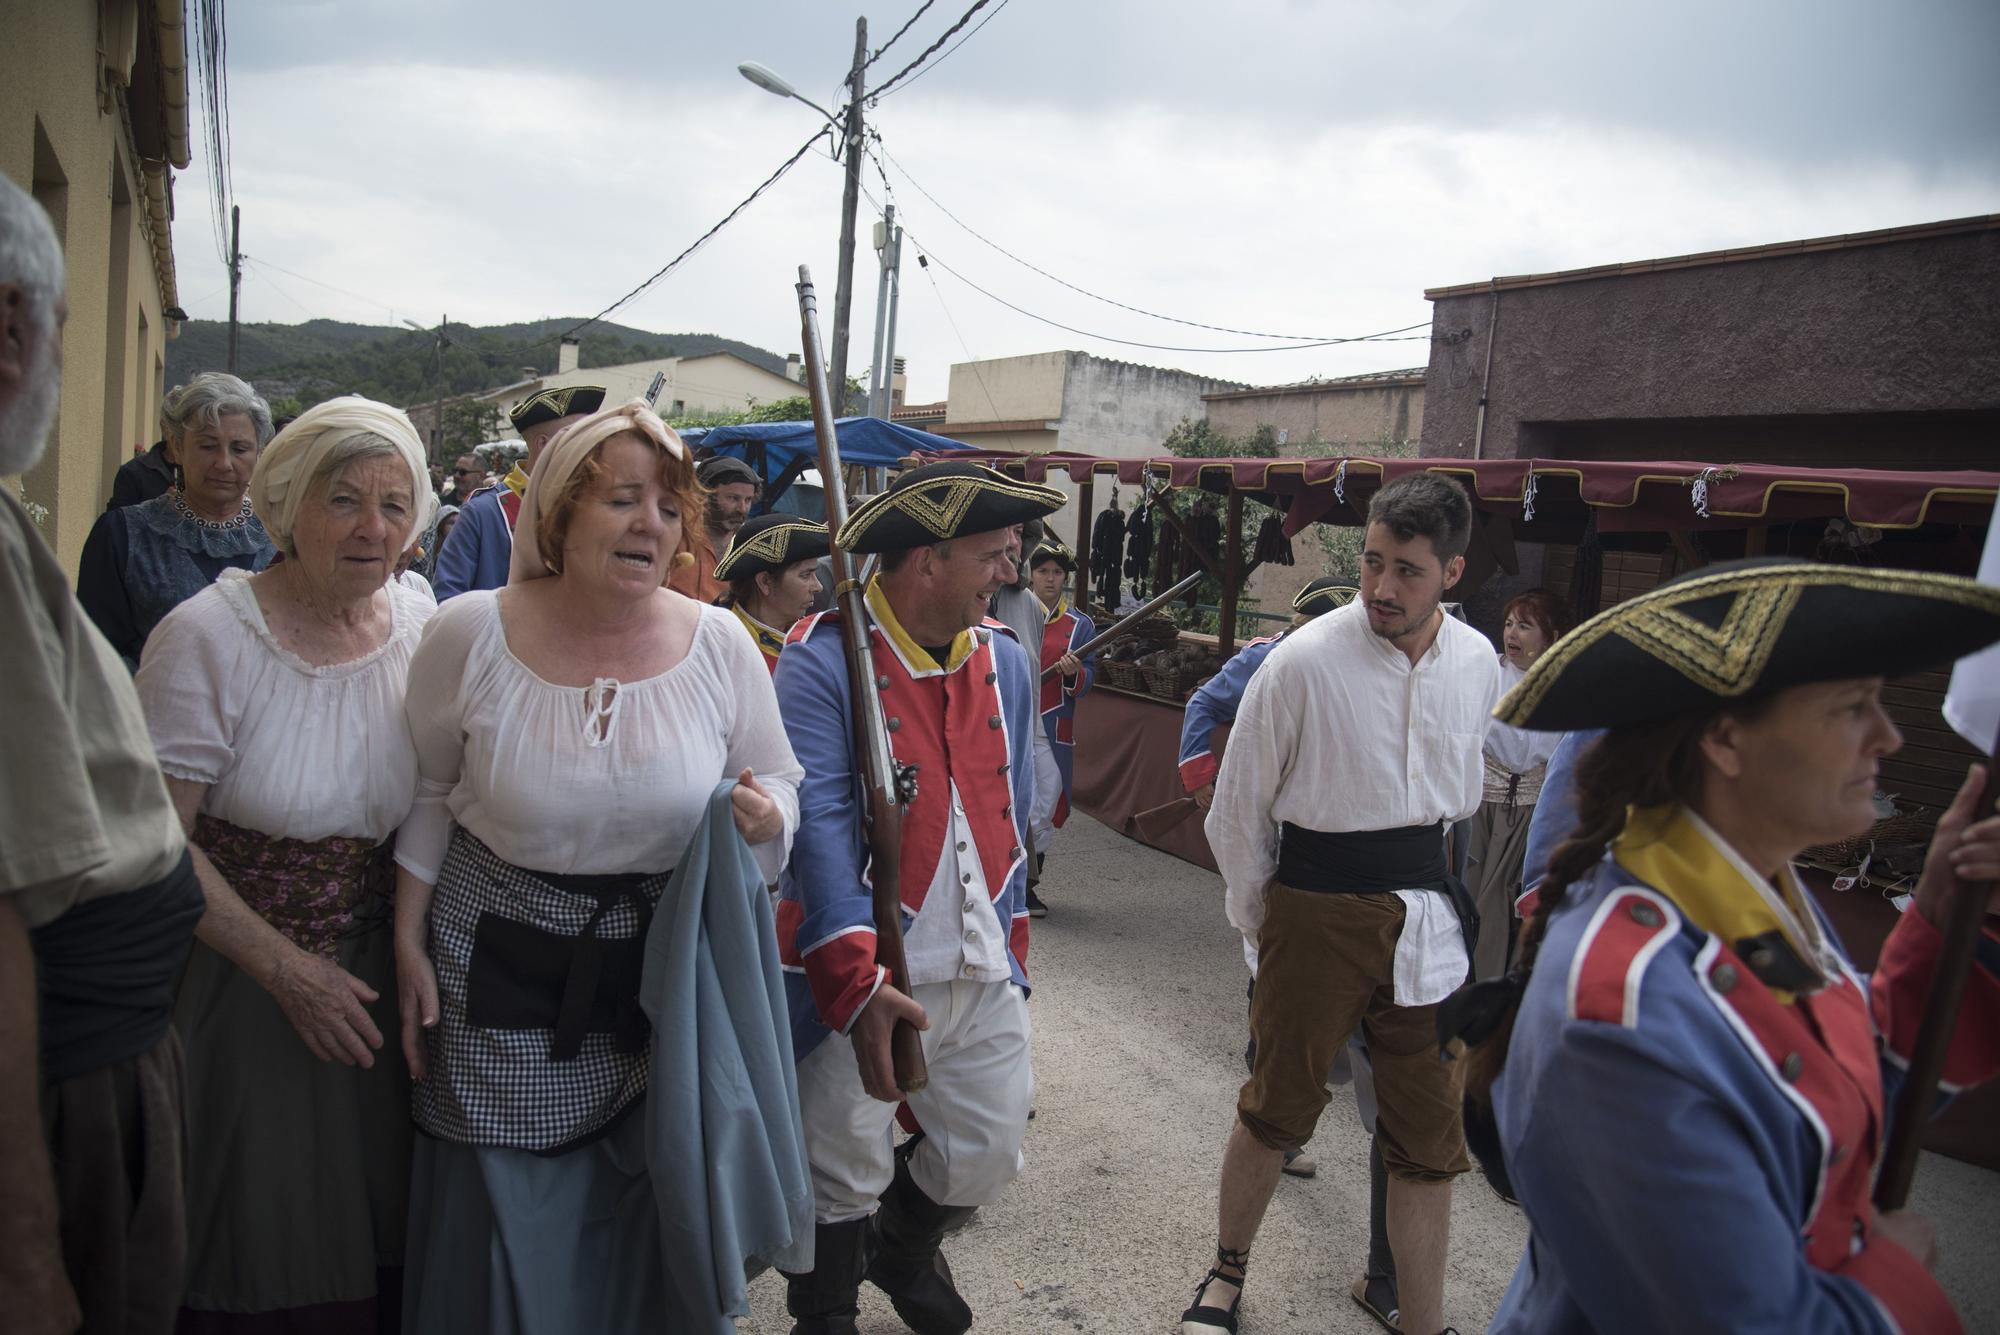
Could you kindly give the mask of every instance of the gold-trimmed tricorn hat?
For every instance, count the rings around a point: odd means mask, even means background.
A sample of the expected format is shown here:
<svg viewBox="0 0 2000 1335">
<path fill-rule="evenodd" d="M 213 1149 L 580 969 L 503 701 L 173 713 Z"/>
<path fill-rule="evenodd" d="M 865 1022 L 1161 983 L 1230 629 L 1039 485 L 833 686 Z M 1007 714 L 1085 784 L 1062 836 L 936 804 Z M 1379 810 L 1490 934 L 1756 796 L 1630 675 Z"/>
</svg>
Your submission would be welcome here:
<svg viewBox="0 0 2000 1335">
<path fill-rule="evenodd" d="M 1065 571 L 1072 574 L 1077 570 L 1076 558 L 1073 552 L 1057 538 L 1049 536 L 1034 548 L 1027 559 L 1027 566 L 1031 570 L 1046 561 L 1054 561 L 1060 564 Z"/>
<path fill-rule="evenodd" d="M 792 564 L 825 556 L 830 550 L 828 528 L 824 525 L 792 514 L 769 513 L 749 519 L 739 528 L 729 549 L 717 562 L 714 569 L 714 579 L 726 582 L 745 579 L 759 573 L 779 573 Z"/>
<path fill-rule="evenodd" d="M 1494 710 L 1494 718 L 1517 727 L 1549 731 L 1618 726 L 1662 719 L 1763 696 L 1796 685 L 1869 676 L 1896 677 L 1958 659 L 2000 639 L 2000 589 L 1953 575 L 1823 564 L 1782 558 L 1759 558 L 1704 567 L 1599 613 L 1557 641 Z"/>
<path fill-rule="evenodd" d="M 1359 594 L 1358 588 L 1332 576 L 1321 576 L 1307 583 L 1293 599 L 1292 608 L 1295 613 L 1317 616 L 1352 602 Z"/>
<path fill-rule="evenodd" d="M 842 550 L 854 554 L 882 553 L 947 542 L 961 536 L 997 530 L 1054 512 L 1067 502 L 1067 494 L 1057 488 L 1013 480 L 989 468 L 968 462 L 938 461 L 906 471 L 886 490 L 853 509 L 836 538 Z"/>
<path fill-rule="evenodd" d="M 510 422 L 517 431 L 567 416 L 599 412 L 603 406 L 606 393 L 605 387 L 593 385 L 573 385 L 548 388 L 526 398 L 509 411 Z"/>
</svg>

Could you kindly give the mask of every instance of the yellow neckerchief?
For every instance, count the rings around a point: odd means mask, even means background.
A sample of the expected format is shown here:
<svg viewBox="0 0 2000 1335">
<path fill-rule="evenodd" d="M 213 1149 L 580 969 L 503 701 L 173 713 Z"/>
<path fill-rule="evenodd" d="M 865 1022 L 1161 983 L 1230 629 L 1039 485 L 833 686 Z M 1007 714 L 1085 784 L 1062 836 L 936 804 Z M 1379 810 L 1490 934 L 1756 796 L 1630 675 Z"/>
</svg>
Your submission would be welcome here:
<svg viewBox="0 0 2000 1335">
<path fill-rule="evenodd" d="M 901 655 L 913 673 L 956 671 L 977 648 L 977 640 L 970 629 L 958 631 L 950 645 L 949 662 L 941 666 L 908 634 L 894 614 L 877 578 L 871 578 L 864 591 L 864 599 L 870 614 Z"/>
<path fill-rule="evenodd" d="M 504 485 L 518 497 L 523 497 L 528 487 L 530 479 L 528 474 L 523 470 L 519 464 L 515 464 L 502 480 Z"/>
<path fill-rule="evenodd" d="M 1054 608 L 1047 611 L 1044 624 L 1051 623 L 1061 618 L 1071 610 L 1072 604 L 1069 594 L 1065 593 L 1059 597 L 1058 602 Z"/>
<path fill-rule="evenodd" d="M 732 603 L 730 609 L 751 634 L 761 651 L 769 657 L 776 657 L 784 646 L 786 639 L 784 635 L 744 611 L 741 606 Z"/>
<path fill-rule="evenodd" d="M 1614 861 L 1637 879 L 1667 895 L 1699 927 L 1733 948 L 1742 940 L 1777 930 L 1806 965 L 1817 967 L 1829 981 L 1839 977 L 1839 965 L 1808 904 L 1805 891 L 1789 864 L 1783 869 L 1777 887 L 1761 876 L 1700 816 L 1684 806 L 1662 806 L 1630 811 L 1625 831 L 1613 842 Z M 1794 994 L 1772 988 L 1781 1003 L 1791 1004 Z"/>
</svg>

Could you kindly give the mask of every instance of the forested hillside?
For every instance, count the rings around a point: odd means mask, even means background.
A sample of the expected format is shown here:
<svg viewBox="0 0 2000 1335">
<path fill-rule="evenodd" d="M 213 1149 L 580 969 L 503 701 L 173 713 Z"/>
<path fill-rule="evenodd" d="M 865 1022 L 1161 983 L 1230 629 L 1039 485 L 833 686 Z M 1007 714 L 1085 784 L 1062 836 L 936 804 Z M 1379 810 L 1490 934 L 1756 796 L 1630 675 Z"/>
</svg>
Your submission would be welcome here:
<svg viewBox="0 0 2000 1335">
<path fill-rule="evenodd" d="M 247 324 L 239 327 L 238 373 L 255 384 L 279 412 L 296 412 L 335 395 L 355 392 L 403 407 L 437 394 L 435 333 L 394 326 L 370 326 L 315 319 L 299 325 Z M 486 389 L 555 370 L 558 336 L 578 322 L 574 317 L 486 327 L 449 324 L 443 365 L 445 392 L 452 395 Z M 580 366 L 605 366 L 675 355 L 689 357 L 725 350 L 782 375 L 784 358 L 752 345 L 709 334 L 658 334 L 614 324 L 593 324 L 581 335 Z M 168 345 L 167 380 L 171 387 L 199 371 L 227 369 L 227 322 L 192 319 Z"/>
</svg>

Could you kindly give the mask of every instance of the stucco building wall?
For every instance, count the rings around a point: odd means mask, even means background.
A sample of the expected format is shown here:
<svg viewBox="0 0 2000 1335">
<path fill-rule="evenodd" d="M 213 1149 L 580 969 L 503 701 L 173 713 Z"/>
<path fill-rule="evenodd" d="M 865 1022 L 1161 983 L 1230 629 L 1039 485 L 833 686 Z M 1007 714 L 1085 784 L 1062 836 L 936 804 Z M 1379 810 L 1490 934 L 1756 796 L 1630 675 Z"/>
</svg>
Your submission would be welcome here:
<svg viewBox="0 0 2000 1335">
<path fill-rule="evenodd" d="M 65 372 L 57 425 L 41 463 L 20 480 L 26 497 L 50 511 L 41 531 L 72 573 L 91 525 L 104 507 L 115 470 L 133 451 L 155 440 L 169 326 L 162 312 L 176 302 L 170 243 L 149 210 L 148 175 L 132 129 L 136 117 L 142 137 L 157 142 L 163 132 L 160 98 L 127 98 L 126 82 L 158 87 L 158 69 L 133 68 L 157 60 L 161 42 L 172 42 L 171 59 L 181 61 L 179 30 L 162 33 L 154 6 L 130 0 L 15 0 L 0 25 L 0 170 L 45 205 L 65 253 L 69 315 L 62 338 Z M 153 162 L 154 192 L 164 195 L 166 163 Z M 185 111 L 177 121 L 185 161 Z"/>
</svg>

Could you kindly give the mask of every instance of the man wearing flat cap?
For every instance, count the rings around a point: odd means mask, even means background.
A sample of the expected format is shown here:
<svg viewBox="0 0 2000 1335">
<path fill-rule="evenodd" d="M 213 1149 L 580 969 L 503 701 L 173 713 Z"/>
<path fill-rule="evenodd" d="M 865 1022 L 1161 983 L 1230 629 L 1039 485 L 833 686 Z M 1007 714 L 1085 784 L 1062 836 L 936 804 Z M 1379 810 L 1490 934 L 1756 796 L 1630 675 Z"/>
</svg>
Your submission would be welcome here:
<svg viewBox="0 0 2000 1335">
<path fill-rule="evenodd" d="M 728 552 L 714 565 L 714 578 L 726 586 L 725 602 L 757 645 L 773 674 L 789 628 L 808 613 L 821 587 L 817 563 L 830 552 L 827 526 L 789 514 L 769 514 L 748 520 L 740 527 Z"/>
<path fill-rule="evenodd" d="M 1021 1147 L 1033 1096 L 1026 997 L 1026 831 L 1034 795 L 1033 734 L 1038 725 L 1034 661 L 1005 625 L 988 616 L 996 591 L 1015 582 L 1011 527 L 1061 507 L 1062 491 L 1012 480 L 972 463 L 942 462 L 915 469 L 853 511 L 837 537 L 848 555 L 880 554 L 880 569 L 864 593 L 876 673 L 895 760 L 916 769 L 916 795 L 905 816 L 899 888 L 910 993 L 891 986 L 878 962 L 856 763 L 853 707 L 836 610 L 794 626 L 774 681 L 790 742 L 803 767 L 800 828 L 782 888 L 777 928 L 792 1010 L 799 1093 L 816 1199 L 816 1269 L 789 1277 L 788 1304 L 800 1335 L 852 1335 L 862 1278 L 887 1291 L 900 1318 L 920 1335 L 960 1335 L 973 1321 L 938 1246 L 948 1228 L 997 1196 L 1022 1168 Z M 906 1100 L 927 1134 L 892 1152 L 891 1129 L 899 1099 L 890 1053 L 890 1031 L 902 1019 L 920 1028 L 930 1081 Z"/>
<path fill-rule="evenodd" d="M 439 603 L 469 590 L 495 589 L 506 585 L 513 547 L 513 530 L 529 480 L 548 442 L 566 426 L 602 408 L 605 392 L 602 386 L 578 385 L 545 389 L 515 405 L 508 417 L 528 449 L 524 463 L 513 468 L 499 485 L 474 495 L 463 504 L 457 522 L 436 557 L 432 583 Z"/>
<path fill-rule="evenodd" d="M 730 551 L 733 539 L 749 518 L 761 490 L 761 480 L 755 470 L 739 458 L 723 455 L 702 462 L 696 474 L 706 493 L 706 512 L 703 525 L 692 539 L 694 564 L 675 567 L 667 586 L 702 603 L 715 603 L 727 590 L 727 584 L 714 572 L 720 558 Z"/>
</svg>

